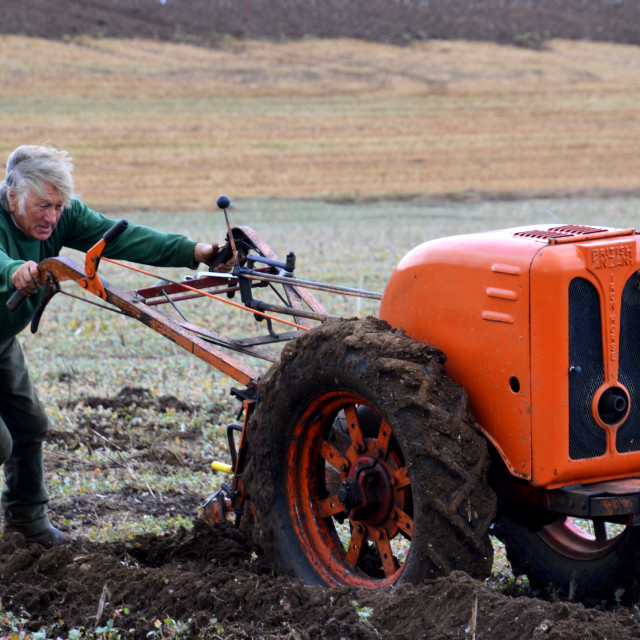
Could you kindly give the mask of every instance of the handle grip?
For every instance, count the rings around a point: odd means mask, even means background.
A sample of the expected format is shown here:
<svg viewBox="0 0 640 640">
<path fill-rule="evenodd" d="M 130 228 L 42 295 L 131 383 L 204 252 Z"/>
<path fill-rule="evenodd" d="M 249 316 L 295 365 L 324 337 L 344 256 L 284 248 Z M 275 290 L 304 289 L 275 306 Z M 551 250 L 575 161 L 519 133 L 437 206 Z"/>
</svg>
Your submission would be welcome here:
<svg viewBox="0 0 640 640">
<path fill-rule="evenodd" d="M 215 268 L 224 263 L 228 261 L 233 255 L 230 244 L 231 243 L 227 242 L 220 248 L 218 253 L 212 262 L 208 265 L 211 270 L 215 270 Z"/>
<path fill-rule="evenodd" d="M 102 236 L 106 246 L 113 241 L 118 237 L 126 230 L 129 225 L 129 221 L 125 219 L 121 219 L 115 224 Z"/>
<path fill-rule="evenodd" d="M 6 304 L 7 309 L 12 312 L 17 310 L 24 302 L 28 298 L 19 291 L 15 291 L 9 299 Z"/>
</svg>

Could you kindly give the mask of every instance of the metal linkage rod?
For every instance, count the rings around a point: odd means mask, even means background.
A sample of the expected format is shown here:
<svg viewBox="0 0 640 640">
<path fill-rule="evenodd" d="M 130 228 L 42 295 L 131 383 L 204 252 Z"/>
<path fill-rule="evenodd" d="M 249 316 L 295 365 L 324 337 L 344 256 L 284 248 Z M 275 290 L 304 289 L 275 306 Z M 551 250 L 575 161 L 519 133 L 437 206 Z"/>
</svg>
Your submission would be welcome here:
<svg viewBox="0 0 640 640">
<path fill-rule="evenodd" d="M 291 306 L 276 305 L 261 301 L 254 300 L 252 303 L 252 307 L 259 311 L 267 311 L 277 313 L 281 313 L 302 318 L 312 319 L 313 320 L 324 321 L 332 319 L 339 319 L 339 317 L 296 308 Z"/>
<path fill-rule="evenodd" d="M 250 270 L 244 270 L 239 277 L 244 277 L 254 280 L 269 282 L 274 282 L 295 287 L 300 287 L 314 289 L 334 293 L 378 300 L 382 299 L 381 293 L 329 284 L 305 280 L 301 280 L 296 278 L 261 273 Z"/>
</svg>

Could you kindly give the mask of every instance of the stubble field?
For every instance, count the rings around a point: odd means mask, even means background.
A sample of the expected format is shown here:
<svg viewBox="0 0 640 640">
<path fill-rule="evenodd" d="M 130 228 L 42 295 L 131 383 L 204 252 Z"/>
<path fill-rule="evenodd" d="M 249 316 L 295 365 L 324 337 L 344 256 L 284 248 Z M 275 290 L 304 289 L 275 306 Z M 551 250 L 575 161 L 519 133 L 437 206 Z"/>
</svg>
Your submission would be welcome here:
<svg viewBox="0 0 640 640">
<path fill-rule="evenodd" d="M 78 190 L 96 209 L 210 210 L 219 191 L 234 197 L 321 197 L 347 199 L 420 196 L 459 197 L 469 192 L 516 195 L 635 192 L 640 188 L 640 120 L 636 109 L 640 101 L 640 57 L 637 47 L 604 43 L 552 41 L 542 51 L 486 43 L 428 42 L 399 47 L 356 41 L 308 40 L 283 44 L 228 40 L 218 49 L 146 41 L 76 38 L 61 42 L 7 36 L 0 38 L 0 67 L 3 79 L 0 115 L 0 155 L 25 142 L 47 142 L 67 148 L 77 160 Z"/>
<path fill-rule="evenodd" d="M 280 255 L 297 251 L 299 276 L 381 291 L 397 260 L 417 242 L 442 235 L 548 221 L 634 227 L 640 200 L 639 49 L 620 45 L 554 41 L 541 51 L 459 42 L 430 42 L 401 48 L 353 41 L 305 41 L 283 44 L 227 40 L 219 50 L 147 41 L 92 40 L 82 37 L 58 42 L 0 37 L 0 68 L 4 82 L 0 98 L 0 154 L 4 156 L 18 144 L 48 142 L 66 148 L 76 159 L 77 190 L 92 208 L 205 240 L 222 240 L 225 225 L 213 202 L 221 191 L 233 197 L 232 223 L 252 225 Z M 555 602 L 553 593 L 531 593 L 498 554 L 492 581 L 486 586 L 461 575 L 376 596 L 347 590 L 324 591 L 270 573 L 259 552 L 241 531 L 194 529 L 196 508 L 221 479 L 208 470 L 211 459 L 227 459 L 223 431 L 238 409 L 227 393 L 232 382 L 142 326 L 59 295 L 46 312 L 38 335 L 23 334 L 23 345 L 53 425 L 46 452 L 52 514 L 58 523 L 75 532 L 78 541 L 60 553 L 25 549 L 18 540 L 1 541 L 0 635 L 26 639 L 42 628 L 45 637 L 402 638 L 468 638 L 474 605 L 478 609 L 476 638 L 635 638 L 640 631 L 637 610 L 609 603 L 593 607 Z M 243 335 L 254 323 L 218 305 L 196 304 L 186 312 L 215 329 Z M 337 299 L 324 301 L 338 315 L 375 313 L 375 306 Z M 103 275 L 126 289 L 149 283 L 104 264 Z"/>
</svg>

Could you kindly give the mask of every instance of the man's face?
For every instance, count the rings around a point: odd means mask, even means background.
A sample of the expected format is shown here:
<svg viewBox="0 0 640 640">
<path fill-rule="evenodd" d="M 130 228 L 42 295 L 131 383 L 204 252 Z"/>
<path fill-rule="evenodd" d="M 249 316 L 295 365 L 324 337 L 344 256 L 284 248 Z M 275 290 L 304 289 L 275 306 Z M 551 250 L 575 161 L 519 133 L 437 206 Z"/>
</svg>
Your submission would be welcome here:
<svg viewBox="0 0 640 640">
<path fill-rule="evenodd" d="M 9 206 L 15 223 L 26 236 L 43 242 L 49 238 L 58 222 L 63 210 L 63 198 L 59 192 L 53 185 L 45 183 L 45 198 L 30 191 L 27 196 L 22 206 L 13 190 L 8 194 Z"/>
</svg>

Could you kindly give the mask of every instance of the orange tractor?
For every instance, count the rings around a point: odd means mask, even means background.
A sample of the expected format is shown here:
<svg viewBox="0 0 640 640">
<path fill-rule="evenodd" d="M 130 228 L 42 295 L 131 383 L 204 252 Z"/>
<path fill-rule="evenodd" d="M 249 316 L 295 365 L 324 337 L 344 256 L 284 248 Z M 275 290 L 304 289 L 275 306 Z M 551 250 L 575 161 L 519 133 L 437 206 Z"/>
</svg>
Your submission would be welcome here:
<svg viewBox="0 0 640 640">
<path fill-rule="evenodd" d="M 234 260 L 233 270 L 126 292 L 98 278 L 97 266 L 106 242 L 88 252 L 85 268 L 61 257 L 40 263 L 44 293 L 33 331 L 46 304 L 65 280 L 74 281 L 110 305 L 153 328 L 241 383 L 232 393 L 242 405 L 241 421 L 228 426 L 230 463 L 213 463 L 214 468 L 231 476 L 202 508 L 209 522 L 231 519 L 253 523 L 255 535 L 277 569 L 292 572 L 311 584 L 378 589 L 459 569 L 484 578 L 492 569 L 492 534 L 503 540 L 515 574 L 527 574 L 533 586 L 553 588 L 575 598 L 633 598 L 638 596 L 640 492 L 640 299 L 639 237 L 634 230 L 572 226 L 541 226 L 459 236 L 426 242 L 409 252 L 399 263 L 382 294 L 296 278 L 294 254 L 281 261 L 249 227 L 230 228 L 227 215 L 228 198 L 219 198 L 228 226 L 226 257 Z M 251 338 L 233 339 L 158 310 L 204 294 L 252 313 L 263 331 Z M 381 299 L 379 318 L 333 319 L 310 292 L 314 290 Z M 274 362 L 263 377 L 229 354 L 230 350 Z M 264 346 L 286 342 L 278 356 Z M 274 329 L 279 320 L 286 323 L 280 334 Z"/>
</svg>

